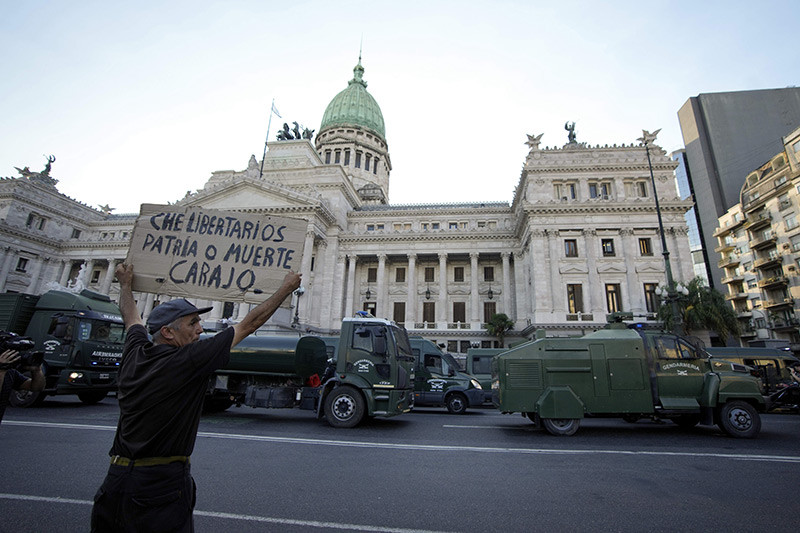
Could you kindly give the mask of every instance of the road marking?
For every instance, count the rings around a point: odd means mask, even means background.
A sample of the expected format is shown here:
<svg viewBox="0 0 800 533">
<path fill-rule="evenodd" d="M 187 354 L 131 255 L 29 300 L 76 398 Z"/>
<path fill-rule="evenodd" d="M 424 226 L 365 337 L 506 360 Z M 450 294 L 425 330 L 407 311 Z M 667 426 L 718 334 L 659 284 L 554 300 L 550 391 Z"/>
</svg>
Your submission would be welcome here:
<svg viewBox="0 0 800 533">
<path fill-rule="evenodd" d="M 683 452 L 636 450 L 603 450 L 491 447 L 414 444 L 339 440 L 267 436 L 199 431 L 197 437 L 260 442 L 266 442 L 361 448 L 377 448 L 402 450 L 445 452 L 452 453 L 458 451 L 480 453 L 499 453 L 529 455 L 603 455 L 708 458 L 727 459 L 731 460 L 761 462 L 800 463 L 800 456 L 790 456 L 701 452 Z M 116 431 L 116 426 L 106 426 L 60 423 L 4 420 L 2 424 L 39 427 L 50 427 L 70 429 L 83 429 L 109 431 Z"/>
<path fill-rule="evenodd" d="M 229 513 L 195 510 L 193 515 L 198 516 L 255 522 L 318 528 L 338 529 L 348 531 L 356 531 L 386 533 L 447 533 L 438 531 L 353 524 L 319 521 L 301 520 Z M 31 501 L 51 503 L 62 503 L 93 506 L 93 501 L 54 497 L 47 497 L 28 495 L 0 493 L 0 499 L 23 501 Z"/>
</svg>

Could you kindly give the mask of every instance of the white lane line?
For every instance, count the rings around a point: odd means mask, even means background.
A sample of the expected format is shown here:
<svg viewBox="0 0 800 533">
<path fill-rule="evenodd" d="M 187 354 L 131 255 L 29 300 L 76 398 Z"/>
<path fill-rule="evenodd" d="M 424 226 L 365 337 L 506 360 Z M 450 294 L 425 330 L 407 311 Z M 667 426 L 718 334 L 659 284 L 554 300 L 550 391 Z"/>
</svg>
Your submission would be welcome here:
<svg viewBox="0 0 800 533">
<path fill-rule="evenodd" d="M 218 512 L 194 510 L 194 515 L 208 517 L 251 522 L 268 523 L 297 526 L 336 529 L 348 531 L 356 531 L 386 533 L 447 533 L 428 530 L 354 524 L 320 521 L 302 520 Z M 23 501 L 30 501 L 52 503 L 62 503 L 93 506 L 93 501 L 53 497 L 47 497 L 28 495 L 0 493 L 0 499 Z"/>
<path fill-rule="evenodd" d="M 198 432 L 198 437 L 232 440 L 241 440 L 255 442 L 265 442 L 360 448 L 375 448 L 416 451 L 454 452 L 499 453 L 529 455 L 603 455 L 708 458 L 763 462 L 800 463 L 800 456 L 698 452 L 634 450 L 612 450 L 525 448 L 467 446 L 449 445 L 434 445 L 321 439 L 267 436 L 209 432 Z M 12 425 L 114 431 L 116 427 L 74 424 L 39 422 L 7 421 Z"/>
</svg>

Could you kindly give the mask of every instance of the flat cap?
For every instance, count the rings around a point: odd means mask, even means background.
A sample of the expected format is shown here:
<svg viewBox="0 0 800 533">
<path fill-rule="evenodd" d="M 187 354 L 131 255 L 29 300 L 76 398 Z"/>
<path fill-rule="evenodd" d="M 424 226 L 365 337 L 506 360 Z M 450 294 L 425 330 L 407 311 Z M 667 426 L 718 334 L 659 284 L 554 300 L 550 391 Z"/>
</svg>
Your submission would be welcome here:
<svg viewBox="0 0 800 533">
<path fill-rule="evenodd" d="M 152 334 L 158 331 L 163 327 L 184 316 L 196 313 L 201 314 L 211 311 L 212 307 L 198 308 L 185 299 L 174 299 L 154 307 L 147 320 L 148 331 Z"/>
</svg>

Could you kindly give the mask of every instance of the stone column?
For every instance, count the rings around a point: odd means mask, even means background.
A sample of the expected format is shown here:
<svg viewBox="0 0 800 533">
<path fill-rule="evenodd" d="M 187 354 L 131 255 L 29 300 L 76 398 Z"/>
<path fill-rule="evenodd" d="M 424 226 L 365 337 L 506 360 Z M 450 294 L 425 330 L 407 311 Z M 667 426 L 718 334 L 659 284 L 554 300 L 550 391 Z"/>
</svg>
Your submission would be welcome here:
<svg viewBox="0 0 800 533">
<path fill-rule="evenodd" d="M 333 287 L 330 305 L 331 305 L 330 322 L 327 326 L 324 322 L 320 325 L 325 328 L 339 329 L 345 310 L 345 302 L 346 298 L 345 289 L 345 269 L 346 255 L 340 253 L 337 257 L 333 281 Z"/>
<path fill-rule="evenodd" d="M 517 319 L 513 316 L 513 312 L 510 299 L 511 293 L 510 257 L 510 253 L 505 251 L 501 252 L 503 283 L 502 281 L 503 291 L 502 298 L 503 308 L 500 312 L 507 313 L 512 321 Z"/>
<path fill-rule="evenodd" d="M 71 272 L 72 268 L 72 260 L 62 260 L 63 268 L 59 282 L 60 285 L 66 287 L 69 281 L 69 276 Z"/>
<path fill-rule="evenodd" d="M 302 273 L 303 284 L 306 285 L 310 283 L 311 273 L 311 264 L 312 260 L 315 235 L 313 224 L 309 222 L 308 224 L 303 250 L 303 255 L 300 270 L 301 275 Z"/>
<path fill-rule="evenodd" d="M 0 273 L 0 292 L 4 291 L 9 273 L 13 262 L 19 250 L 15 248 L 10 247 L 6 247 L 6 253 Z"/>
<path fill-rule="evenodd" d="M 548 230 L 549 267 L 550 266 L 549 280 L 545 281 L 545 291 L 549 297 L 550 305 L 550 312 L 562 312 L 566 309 L 564 305 L 565 295 L 560 294 L 562 287 L 560 280 L 559 263 L 562 256 L 563 245 L 559 236 L 558 230 L 553 231 Z"/>
<path fill-rule="evenodd" d="M 376 313 L 378 317 L 388 318 L 389 316 L 387 311 L 388 289 L 386 281 L 386 264 L 387 254 L 378 254 L 377 287 L 377 294 Z"/>
<path fill-rule="evenodd" d="M 215 322 L 221 319 L 222 317 L 224 307 L 224 303 L 219 301 L 214 301 L 209 303 L 212 305 L 212 309 L 205 317 L 205 322 Z"/>
<path fill-rule="evenodd" d="M 636 271 L 636 259 L 638 252 L 638 246 L 632 229 L 625 228 L 619 231 L 623 241 L 623 248 L 625 260 L 626 278 L 627 290 L 631 311 L 639 311 L 644 312 L 643 287 L 638 287 L 638 277 Z M 603 312 L 608 313 L 605 297 L 605 287 L 602 286 L 598 288 L 603 296 Z M 640 298 L 634 299 L 634 294 L 641 294 Z M 638 306 L 634 303 L 638 301 Z"/>
<path fill-rule="evenodd" d="M 111 285 L 115 272 L 116 264 L 116 260 L 113 258 L 108 258 L 108 268 L 106 273 L 101 284 L 100 291 L 103 294 L 108 295 L 110 290 Z"/>
<path fill-rule="evenodd" d="M 472 324 L 480 324 L 481 320 L 480 313 L 479 276 L 478 271 L 478 261 L 479 255 L 476 251 L 469 254 L 470 260 L 470 307 L 468 319 Z"/>
<path fill-rule="evenodd" d="M 40 274 L 45 260 L 39 257 L 37 257 L 32 259 L 33 264 L 30 275 L 30 282 L 28 286 L 25 291 L 26 294 L 36 294 L 37 287 Z"/>
<path fill-rule="evenodd" d="M 528 324 L 519 322 L 523 319 L 532 319 L 530 293 L 528 281 L 526 274 L 527 266 L 526 267 L 527 259 L 526 254 L 519 252 L 514 252 L 514 281 L 514 285 L 516 317 L 517 328 L 519 329 Z"/>
<path fill-rule="evenodd" d="M 347 256 L 349 261 L 347 283 L 346 295 L 345 316 L 348 317 L 353 315 L 354 311 L 354 294 L 356 289 L 355 278 L 356 264 L 357 258 L 355 254 Z"/>
<path fill-rule="evenodd" d="M 416 263 L 417 255 L 412 253 L 408 255 L 408 273 L 407 282 L 408 286 L 407 291 L 406 313 L 405 320 L 407 329 L 412 329 L 413 325 L 417 320 L 418 313 L 417 306 L 417 280 Z"/>
<path fill-rule="evenodd" d="M 596 230 L 586 229 L 582 233 L 584 240 L 586 259 L 587 257 L 587 269 L 588 273 L 587 280 L 591 286 L 593 280 L 599 280 L 600 278 L 597 268 L 597 261 Z M 594 298 L 591 290 L 584 292 L 584 296 L 588 296 L 588 301 L 583 302 L 583 312 L 593 309 L 594 303 Z"/>
<path fill-rule="evenodd" d="M 447 315 L 447 311 L 446 307 L 447 303 L 447 253 L 439 253 L 439 296 L 437 303 L 436 317 L 441 329 L 446 329 Z"/>
</svg>

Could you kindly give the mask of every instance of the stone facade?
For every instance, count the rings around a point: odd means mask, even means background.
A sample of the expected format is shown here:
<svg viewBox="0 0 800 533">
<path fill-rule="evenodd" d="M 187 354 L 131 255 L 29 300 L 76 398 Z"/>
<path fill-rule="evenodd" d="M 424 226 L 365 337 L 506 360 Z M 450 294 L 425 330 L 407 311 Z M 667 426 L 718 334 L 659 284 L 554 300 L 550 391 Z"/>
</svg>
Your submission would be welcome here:
<svg viewBox="0 0 800 533">
<path fill-rule="evenodd" d="M 506 342 L 532 336 L 536 328 L 546 328 L 551 335 L 576 335 L 604 326 L 609 311 L 631 311 L 645 319 L 656 309 L 655 288 L 666 281 L 654 192 L 658 195 L 674 277 L 678 281 L 689 281 L 692 271 L 684 214 L 692 203 L 679 198 L 673 177 L 674 163 L 659 146 L 650 145 L 653 181 L 644 145 L 590 146 L 572 140 L 559 148 L 540 148 L 541 136 L 529 136 L 530 151 L 525 160 L 518 185 L 510 202 L 400 205 L 387 204 L 391 166 L 387 141 L 369 124 L 323 126 L 314 143 L 304 139 L 270 142 L 263 168 L 253 156 L 243 171 L 214 171 L 203 187 L 179 200 L 177 204 L 302 218 L 308 223 L 302 265 L 304 295 L 293 297 L 292 310 L 277 313 L 267 329 L 292 329 L 325 334 L 337 332 L 342 318 L 362 309 L 402 322 L 412 335 L 423 335 L 460 354 L 472 346 L 494 347 L 497 341 L 486 333 L 485 324 L 493 313 L 506 313 L 515 325 Z M 93 209 L 59 193 L 54 184 L 44 184 L 22 177 L 0 180 L 0 283 L 5 290 L 41 294 L 51 282 L 83 286 L 117 297 L 112 269 L 125 258 L 135 215 L 116 215 Z M 224 318 L 239 320 L 250 306 L 214 301 L 214 310 L 205 317 L 211 326 Z M 137 299 L 143 316 L 169 296 L 140 294 Z"/>
</svg>

